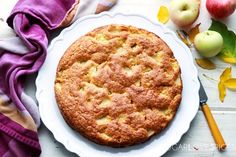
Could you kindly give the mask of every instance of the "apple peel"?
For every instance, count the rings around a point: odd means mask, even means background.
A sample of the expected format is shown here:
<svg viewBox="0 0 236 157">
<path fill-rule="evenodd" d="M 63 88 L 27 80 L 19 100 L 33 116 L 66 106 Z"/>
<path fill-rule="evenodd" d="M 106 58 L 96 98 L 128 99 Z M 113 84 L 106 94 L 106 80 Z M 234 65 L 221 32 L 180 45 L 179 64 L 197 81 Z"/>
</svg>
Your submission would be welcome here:
<svg viewBox="0 0 236 157">
<path fill-rule="evenodd" d="M 206 0 L 206 7 L 211 16 L 217 19 L 222 19 L 227 17 L 231 15 L 235 11 L 236 7 L 236 1 L 234 0 Z"/>
<path fill-rule="evenodd" d="M 202 59 L 195 59 L 196 63 L 202 68 L 204 69 L 211 70 L 216 69 L 216 65 L 210 60 L 205 58 L 200 58 Z"/>
<path fill-rule="evenodd" d="M 180 27 L 188 27 L 194 23 L 198 17 L 199 16 L 200 6 L 201 0 L 171 0 L 170 5 L 170 18 L 174 24 Z"/>
<path fill-rule="evenodd" d="M 168 22 L 169 18 L 169 12 L 168 8 L 164 6 L 160 6 L 157 16 L 158 21 L 164 24 Z"/>
</svg>

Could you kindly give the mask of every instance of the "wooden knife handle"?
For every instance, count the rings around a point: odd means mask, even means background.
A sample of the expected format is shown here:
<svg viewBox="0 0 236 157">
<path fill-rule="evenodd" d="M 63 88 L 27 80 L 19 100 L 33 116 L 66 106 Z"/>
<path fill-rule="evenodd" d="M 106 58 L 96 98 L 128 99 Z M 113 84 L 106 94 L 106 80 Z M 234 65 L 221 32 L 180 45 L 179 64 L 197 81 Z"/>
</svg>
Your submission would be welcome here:
<svg viewBox="0 0 236 157">
<path fill-rule="evenodd" d="M 202 109 L 208 124 L 211 131 L 212 135 L 213 136 L 218 149 L 220 150 L 224 150 L 226 147 L 226 145 L 222 136 L 214 119 L 214 117 L 213 117 L 211 112 L 210 109 L 207 104 L 203 104 L 202 107 Z"/>
</svg>

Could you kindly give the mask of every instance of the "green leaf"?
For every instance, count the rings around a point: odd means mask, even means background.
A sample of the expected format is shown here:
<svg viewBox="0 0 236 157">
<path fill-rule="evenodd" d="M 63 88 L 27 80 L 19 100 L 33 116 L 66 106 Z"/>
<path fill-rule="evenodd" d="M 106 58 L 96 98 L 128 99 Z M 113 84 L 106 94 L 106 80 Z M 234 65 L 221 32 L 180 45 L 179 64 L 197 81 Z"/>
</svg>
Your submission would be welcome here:
<svg viewBox="0 0 236 157">
<path fill-rule="evenodd" d="M 236 63 L 236 36 L 234 32 L 228 29 L 226 25 L 218 21 L 216 21 L 212 19 L 212 23 L 209 29 L 217 32 L 221 34 L 223 38 L 224 44 L 223 43 L 223 48 L 219 55 L 224 61 L 232 63 Z"/>
</svg>

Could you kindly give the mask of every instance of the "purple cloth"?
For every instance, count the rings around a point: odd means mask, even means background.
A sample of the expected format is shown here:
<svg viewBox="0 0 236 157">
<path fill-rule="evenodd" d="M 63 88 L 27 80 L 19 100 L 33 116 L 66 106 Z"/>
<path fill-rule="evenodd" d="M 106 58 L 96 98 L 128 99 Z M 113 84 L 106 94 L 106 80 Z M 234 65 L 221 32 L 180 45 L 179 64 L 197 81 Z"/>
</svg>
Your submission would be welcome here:
<svg viewBox="0 0 236 157">
<path fill-rule="evenodd" d="M 25 104 L 25 101 L 22 100 L 23 90 L 24 76 L 38 71 L 45 59 L 48 42 L 48 37 L 53 30 L 57 28 L 64 18 L 75 2 L 75 0 L 25 0 L 19 0 L 7 21 L 10 26 L 14 29 L 16 33 L 22 40 L 29 50 L 29 52 L 25 54 L 17 54 L 5 51 L 5 52 L 0 53 L 0 94 L 5 94 L 12 101 L 11 105 L 13 104 L 19 111 L 23 115 L 31 117 L 38 126 L 40 122 L 39 115 L 35 114 L 35 111 Z M 0 113 L 0 156 L 12 157 L 19 156 L 17 157 L 39 156 L 41 151 L 38 138 L 37 132 L 25 128 L 3 114 Z"/>
<path fill-rule="evenodd" d="M 38 141 L 38 137 L 36 133 L 30 130 L 27 130 L 17 123 L 11 120 L 7 117 L 3 115 L 0 112 L 0 156 L 13 157 L 18 157 L 37 156 L 41 153 L 40 146 Z"/>
</svg>

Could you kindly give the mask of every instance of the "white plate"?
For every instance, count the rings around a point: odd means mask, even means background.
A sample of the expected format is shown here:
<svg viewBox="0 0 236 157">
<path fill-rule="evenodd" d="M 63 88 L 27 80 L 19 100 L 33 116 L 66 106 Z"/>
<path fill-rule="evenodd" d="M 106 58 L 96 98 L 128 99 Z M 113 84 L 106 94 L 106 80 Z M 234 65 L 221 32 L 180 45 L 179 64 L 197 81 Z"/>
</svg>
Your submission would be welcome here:
<svg viewBox="0 0 236 157">
<path fill-rule="evenodd" d="M 197 112 L 199 105 L 199 95 L 198 97 L 199 84 L 197 76 L 197 70 L 193 63 L 193 59 L 190 51 L 177 37 L 174 33 L 162 25 L 151 21 L 139 15 L 125 15 L 120 13 L 116 14 L 104 13 L 103 14 L 87 16 L 76 21 L 69 27 L 63 30 L 60 35 L 53 40 L 48 49 L 48 55 L 44 64 L 40 70 L 36 81 L 37 91 L 36 96 L 39 104 L 39 108 L 42 120 L 46 126 L 53 134 L 56 140 L 62 143 L 68 150 L 77 154 L 81 157 L 89 157 L 93 156 L 100 157 L 138 157 L 155 157 L 163 155 L 170 147 L 178 142 L 182 136 L 189 128 L 190 124 Z M 125 148 L 112 148 L 105 146 L 98 145 L 84 138 L 78 133 L 74 131 L 67 125 L 59 111 L 54 95 L 54 83 L 57 65 L 64 52 L 76 39 L 95 28 L 103 25 L 112 24 L 110 23 L 132 25 L 155 33 L 165 41 L 172 50 L 181 67 L 183 86 L 182 99 L 181 104 L 175 117 L 168 127 L 160 134 L 152 138 L 148 141 L 142 144 L 137 145 Z"/>
</svg>

